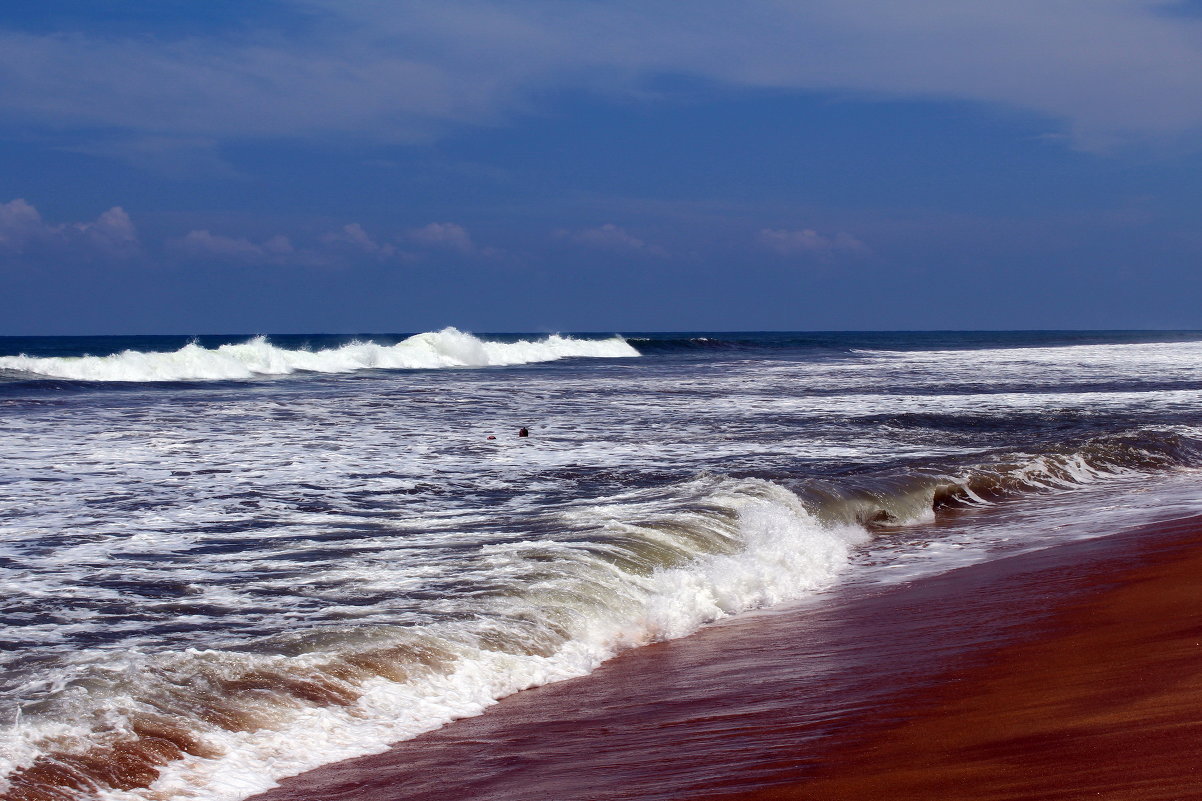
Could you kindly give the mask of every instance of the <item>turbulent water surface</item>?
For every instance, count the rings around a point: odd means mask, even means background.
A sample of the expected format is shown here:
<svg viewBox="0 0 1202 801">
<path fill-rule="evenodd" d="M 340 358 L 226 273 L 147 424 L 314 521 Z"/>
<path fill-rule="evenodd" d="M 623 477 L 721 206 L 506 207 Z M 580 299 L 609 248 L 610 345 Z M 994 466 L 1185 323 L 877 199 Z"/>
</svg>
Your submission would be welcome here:
<svg viewBox="0 0 1202 801">
<path fill-rule="evenodd" d="M 0 338 L 0 776 L 0 792 L 8 799 L 240 799 L 314 765 L 368 752 L 471 714 L 520 689 L 586 673 L 623 649 L 688 634 L 711 620 L 808 596 L 846 581 L 895 581 L 995 555 L 1106 531 L 1090 521 L 1138 521 L 1197 508 L 1194 473 L 1202 462 L 1202 333 L 680 334 L 479 338 L 450 329 L 411 337 Z"/>
</svg>

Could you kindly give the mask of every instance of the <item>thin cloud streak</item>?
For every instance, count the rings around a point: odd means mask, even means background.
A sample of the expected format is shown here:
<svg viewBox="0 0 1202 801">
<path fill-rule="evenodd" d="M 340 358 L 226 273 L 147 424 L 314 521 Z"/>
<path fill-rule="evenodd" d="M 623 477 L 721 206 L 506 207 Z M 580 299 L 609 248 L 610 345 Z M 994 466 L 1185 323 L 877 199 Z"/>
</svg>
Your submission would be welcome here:
<svg viewBox="0 0 1202 801">
<path fill-rule="evenodd" d="M 550 89 L 581 88 L 613 92 L 640 92 L 655 75 L 686 75 L 734 86 L 851 93 L 861 97 L 949 99 L 986 103 L 1036 113 L 1057 121 L 1079 147 L 1101 149 L 1115 144 L 1195 135 L 1202 131 L 1202 20 L 1163 12 L 1174 4 L 1147 0 L 1017 0 L 1003 5 L 968 4 L 954 0 L 816 0 L 802 5 L 753 0 L 733 11 L 729 4 L 700 0 L 687 8 L 668 2 L 559 3 L 548 0 L 445 3 L 312 0 L 290 4 L 316 20 L 308 32 L 284 37 L 267 30 L 250 42 L 244 34 L 171 40 L 152 36 L 123 38 L 0 32 L 0 109 L 9 119 L 58 126 L 125 131 L 132 135 L 197 140 L 265 137 L 310 138 L 341 134 L 393 142 L 423 141 L 455 126 L 494 122 L 537 105 L 534 98 Z"/>
<path fill-rule="evenodd" d="M 649 255 L 666 259 L 669 255 L 664 248 L 647 242 L 631 234 L 623 228 L 610 222 L 597 227 L 573 231 L 562 229 L 555 232 L 555 237 L 591 249 L 621 253 Z"/>
<path fill-rule="evenodd" d="M 839 254 L 863 256 L 872 252 L 864 242 L 846 233 L 841 232 L 829 237 L 809 228 L 796 230 L 784 229 L 763 229 L 756 235 L 756 242 L 760 247 L 785 257 L 805 255 L 815 255 L 826 258 Z"/>
<path fill-rule="evenodd" d="M 186 258 L 200 260 L 211 259 L 236 261 L 250 263 L 285 263 L 297 258 L 298 252 L 288 237 L 281 235 L 273 236 L 258 244 L 248 239 L 215 234 L 206 229 L 192 230 L 180 239 L 169 242 L 169 248 Z"/>
<path fill-rule="evenodd" d="M 503 255 L 501 250 L 491 247 L 481 247 L 476 244 L 468 230 L 462 225 L 452 222 L 434 222 L 408 232 L 408 240 L 427 251 L 447 251 L 465 256 L 493 257 Z"/>
<path fill-rule="evenodd" d="M 344 226 L 337 232 L 324 235 L 321 240 L 325 245 L 337 248 L 344 248 L 352 252 L 371 255 L 381 260 L 388 260 L 402 255 L 394 245 L 384 242 L 379 242 L 366 232 L 360 223 L 351 223 Z"/>
<path fill-rule="evenodd" d="M 307 267 L 343 267 L 372 261 L 384 264 L 409 264 L 420 260 L 453 257 L 489 258 L 502 254 L 498 249 L 476 245 L 467 229 L 461 225 L 449 222 L 433 223 L 408 231 L 404 238 L 415 250 L 405 250 L 397 243 L 383 240 L 371 235 L 360 223 L 353 222 L 319 236 L 308 245 L 298 247 L 288 235 L 277 234 L 260 241 L 213 232 L 207 229 L 196 229 L 179 238 L 169 239 L 166 244 L 167 253 L 179 260 Z"/>
</svg>

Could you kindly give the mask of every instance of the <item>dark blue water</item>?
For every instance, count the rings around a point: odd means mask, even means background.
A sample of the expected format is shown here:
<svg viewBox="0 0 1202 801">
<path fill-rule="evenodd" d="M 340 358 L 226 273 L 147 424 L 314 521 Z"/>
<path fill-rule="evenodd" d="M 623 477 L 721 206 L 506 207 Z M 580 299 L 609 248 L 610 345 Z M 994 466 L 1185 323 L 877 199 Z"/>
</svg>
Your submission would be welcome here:
<svg viewBox="0 0 1202 801">
<path fill-rule="evenodd" d="M 859 348 L 903 351 L 996 348 L 1053 347 L 1080 345 L 1191 342 L 1202 338 L 1200 331 L 960 331 L 730 332 L 714 331 L 692 332 L 620 332 L 627 339 L 643 343 L 642 350 L 648 354 L 712 349 L 743 350 L 829 351 L 846 353 Z M 60 356 L 107 355 L 127 351 L 172 351 L 194 342 L 207 349 L 246 341 L 261 334 L 239 334 L 104 336 L 0 336 L 0 356 L 24 354 L 35 356 Z M 411 337 L 413 333 L 362 333 L 354 334 L 271 334 L 266 337 L 280 348 L 315 350 L 337 348 L 355 341 L 371 341 L 390 346 Z M 478 336 L 489 341 L 512 342 L 522 339 L 537 339 L 545 335 L 526 333 L 477 332 Z M 564 332 L 574 338 L 603 339 L 619 332 Z"/>
</svg>

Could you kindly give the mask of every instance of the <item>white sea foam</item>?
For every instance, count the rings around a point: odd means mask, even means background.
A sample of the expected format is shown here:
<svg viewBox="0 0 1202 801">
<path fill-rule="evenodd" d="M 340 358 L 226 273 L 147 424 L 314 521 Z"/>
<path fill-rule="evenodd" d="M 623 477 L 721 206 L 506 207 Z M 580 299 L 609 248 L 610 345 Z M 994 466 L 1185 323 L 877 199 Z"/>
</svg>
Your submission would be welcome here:
<svg viewBox="0 0 1202 801">
<path fill-rule="evenodd" d="M 890 584 L 905 582 L 1005 556 L 1043 549 L 1072 541 L 1101 538 L 1123 530 L 1202 514 L 1202 500 L 1196 490 L 1202 471 L 1194 468 L 1154 476 L 1133 472 L 1125 476 L 1109 476 L 1105 483 L 1076 485 L 1073 492 L 1055 492 L 1024 499 L 1024 503 L 1007 505 L 1002 516 L 962 514 L 953 525 L 943 524 L 936 538 L 919 529 L 913 537 L 901 534 L 879 539 L 872 551 L 858 554 L 854 582 Z"/>
<path fill-rule="evenodd" d="M 567 369 L 420 372 L 356 378 L 64 394 L 52 385 L 5 409 L 0 447 L 0 581 L 18 646 L 0 651 L 0 691 L 22 707 L 18 727 L 0 734 L 0 755 L 18 765 L 72 742 L 81 751 L 127 731 L 127 714 L 222 675 L 317 671 L 344 646 L 272 650 L 260 644 L 299 631 L 316 638 L 429 636 L 454 657 L 449 668 L 400 681 L 357 677 L 350 705 L 317 706 L 283 693 L 261 729 L 238 733 L 193 722 L 187 698 L 166 716 L 197 731 L 221 756 L 187 758 L 165 772 L 158 788 L 168 798 L 234 799 L 317 762 L 362 753 L 481 709 L 515 689 L 585 672 L 621 648 L 688 633 L 705 621 L 805 594 L 831 582 L 864 532 L 857 519 L 897 524 L 930 518 L 936 485 L 953 484 L 984 508 L 998 500 L 973 480 L 984 470 L 1003 486 L 1043 497 L 1105 497 L 1111 486 L 1150 487 L 1139 453 L 1108 460 L 1112 443 L 1055 446 L 1051 431 L 1097 417 L 1149 447 L 1152 472 L 1176 436 L 1196 440 L 1198 348 L 1188 345 L 1019 352 L 880 353 L 816 362 L 743 359 L 689 366 L 643 358 L 623 371 L 585 360 Z M 426 353 L 424 366 L 502 363 L 564 355 L 634 356 L 622 340 L 488 343 L 457 332 L 441 332 L 407 348 L 368 343 L 313 353 L 263 346 L 256 373 L 227 351 L 255 350 L 256 342 L 197 352 L 247 376 L 385 366 L 368 352 Z M 899 542 L 890 580 L 959 563 L 997 532 L 985 525 L 949 539 L 946 519 L 915 541 L 896 526 L 870 550 Z M 811 513 L 845 528 L 826 528 L 797 508 L 793 496 L 777 485 L 696 477 L 722 474 L 776 476 L 803 495 Z M 999 434 L 989 421 L 1042 421 L 1027 428 L 1052 443 Z M 105 357 L 122 369 L 161 356 L 155 381 L 179 353 Z M 837 467 L 830 504 L 812 502 L 805 489 Z M 71 715 L 52 714 L 55 694 L 70 688 L 78 702 Z M 909 466 L 925 466 L 914 486 L 879 480 Z M 1041 524 L 1036 514 L 1025 529 L 998 535 L 1029 539 Z M 530 635 L 537 647 L 500 649 Z M 940 425 L 960 416 L 966 427 Z"/>
<path fill-rule="evenodd" d="M 0 773 L 31 762 L 52 740 L 58 748 L 83 750 L 128 728 L 130 717 L 173 707 L 176 715 L 202 703 L 213 682 L 247 675 L 320 676 L 338 685 L 342 679 L 321 672 L 351 644 L 421 641 L 451 658 L 446 670 L 429 670 L 403 682 L 374 676 L 353 686 L 355 701 L 349 705 L 297 704 L 294 699 L 248 711 L 269 723 L 238 732 L 209 725 L 201 716 L 180 719 L 216 756 L 190 756 L 169 765 L 149 790 L 107 791 L 102 797 L 116 801 L 162 798 L 234 801 L 271 786 L 277 779 L 329 762 L 379 750 L 460 717 L 477 714 L 500 698 L 521 689 L 584 674 L 624 649 L 686 635 L 712 620 L 811 593 L 831 584 L 869 533 L 858 526 L 823 526 L 785 489 L 765 481 L 704 478 L 676 487 L 669 498 L 648 490 L 560 514 L 564 541 L 540 540 L 485 547 L 476 566 L 508 587 L 461 622 L 446 622 L 418 629 L 370 628 L 323 634 L 324 648 L 299 655 L 199 650 L 144 654 L 136 650 L 77 659 L 70 671 L 51 679 L 62 689 L 63 714 L 22 721 L 2 735 Z M 108 733 L 101 736 L 91 727 L 100 719 Z M 81 703 L 78 721 L 68 712 Z"/>
<path fill-rule="evenodd" d="M 941 381 L 1021 381 L 1025 384 L 1051 386 L 1086 381 L 1148 379 L 1161 381 L 1196 379 L 1202 362 L 1202 341 L 1159 343 L 1071 345 L 1067 346 L 913 351 L 887 351 L 860 349 L 852 351 L 867 358 L 862 365 L 879 378 L 884 366 L 915 379 L 925 375 Z"/>
<path fill-rule="evenodd" d="M 0 356 L 0 369 L 73 380 L 143 382 L 193 380 L 229 380 L 290 374 L 300 371 L 324 373 L 343 373 L 366 369 L 426 369 L 499 366 L 551 361 L 570 357 L 633 358 L 640 354 L 621 337 L 591 340 L 552 335 L 538 341 L 522 340 L 510 342 L 486 341 L 453 328 L 418 334 L 392 346 L 358 340 L 338 348 L 314 351 L 284 349 L 271 344 L 265 337 L 256 337 L 244 343 L 226 344 L 210 350 L 193 343 L 173 352 L 146 352 L 129 350 L 106 356 L 56 357 Z"/>
</svg>

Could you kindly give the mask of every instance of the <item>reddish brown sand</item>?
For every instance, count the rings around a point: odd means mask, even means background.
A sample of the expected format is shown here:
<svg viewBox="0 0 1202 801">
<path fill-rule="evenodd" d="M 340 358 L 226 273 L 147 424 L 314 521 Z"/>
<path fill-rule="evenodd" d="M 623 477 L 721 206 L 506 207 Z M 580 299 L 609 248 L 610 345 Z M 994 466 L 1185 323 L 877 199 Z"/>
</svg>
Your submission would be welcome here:
<svg viewBox="0 0 1202 801">
<path fill-rule="evenodd" d="M 1202 778 L 1196 773 L 1202 746 L 1202 520 L 1192 519 L 981 564 L 891 588 L 850 586 L 803 607 L 708 628 L 691 637 L 630 652 L 585 677 L 517 694 L 478 716 L 456 722 L 374 756 L 342 762 L 288 780 L 257 801 L 575 801 L 714 799 L 911 799 L 1202 798 Z"/>
<path fill-rule="evenodd" d="M 1191 529 L 1112 578 L 1118 586 L 1078 598 L 1057 614 L 1040 638 L 998 651 L 987 664 L 947 675 L 939 688 L 903 700 L 905 721 L 863 741 L 853 741 L 827 755 L 813 777 L 788 787 L 738 796 L 748 801 L 893 799 L 1102 799 L 1142 801 L 1202 798 L 1202 539 Z"/>
</svg>

